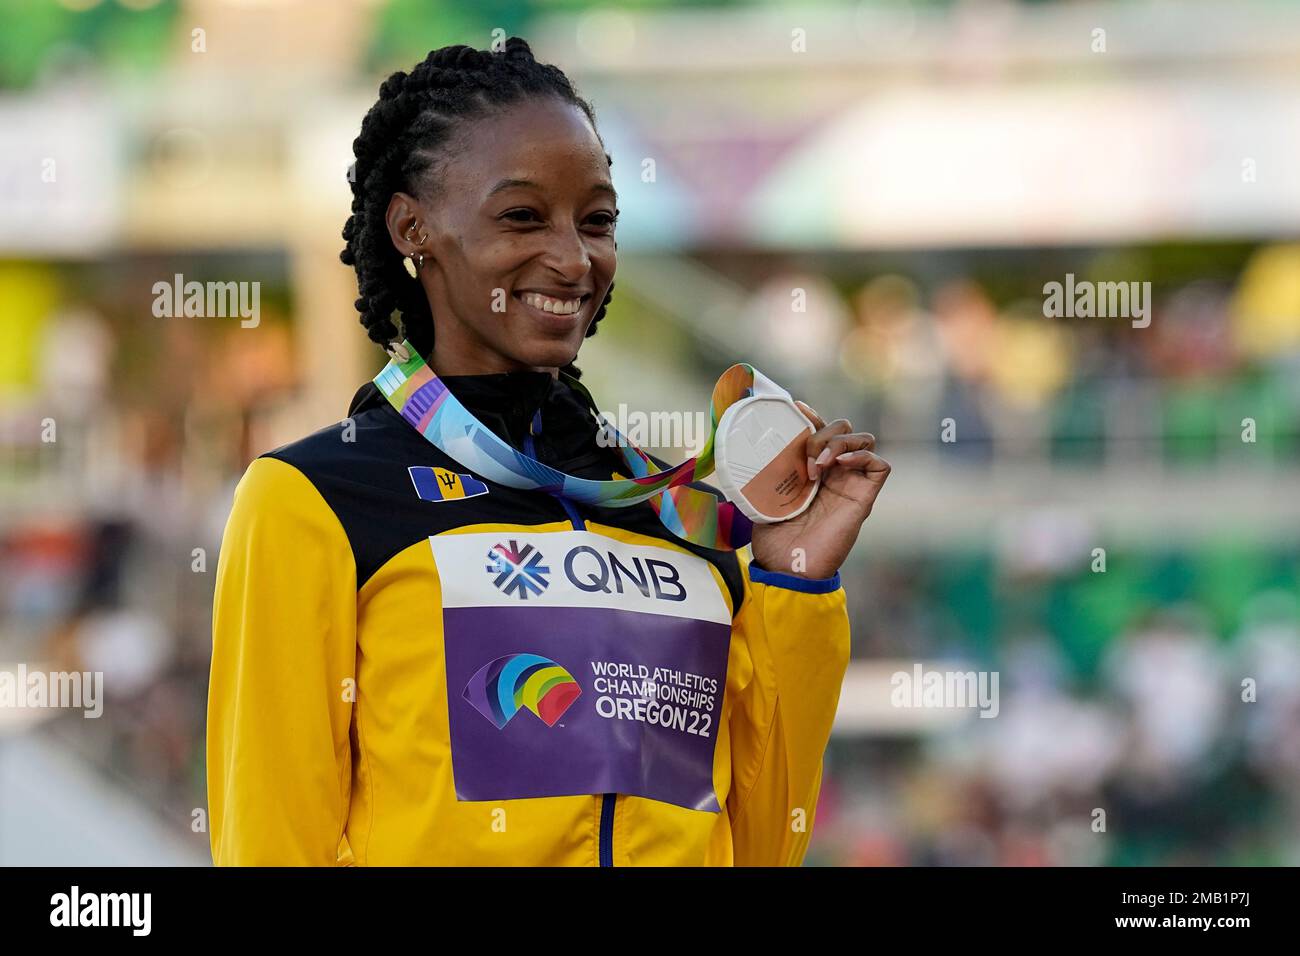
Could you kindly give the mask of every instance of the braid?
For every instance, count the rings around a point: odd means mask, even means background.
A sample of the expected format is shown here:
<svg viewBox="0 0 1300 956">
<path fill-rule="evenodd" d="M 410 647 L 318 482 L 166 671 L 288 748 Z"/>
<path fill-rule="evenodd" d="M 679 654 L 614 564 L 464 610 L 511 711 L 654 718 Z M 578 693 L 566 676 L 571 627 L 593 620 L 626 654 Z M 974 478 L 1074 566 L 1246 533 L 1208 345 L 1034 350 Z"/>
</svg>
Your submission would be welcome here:
<svg viewBox="0 0 1300 956">
<path fill-rule="evenodd" d="M 355 160 L 348 173 L 352 192 L 351 213 L 341 235 L 347 243 L 339 258 L 357 271 L 359 297 L 354 304 L 370 339 L 382 346 L 404 335 L 423 356 L 432 355 L 435 325 L 421 284 L 408 275 L 387 231 L 386 212 L 392 195 L 399 191 L 415 193 L 421 184 L 435 189 L 442 164 L 448 157 L 452 131 L 459 123 L 526 99 L 551 96 L 581 108 L 595 129 L 594 111 L 556 66 L 536 62 L 527 41 L 511 36 L 500 51 L 488 52 L 457 44 L 435 50 L 409 72 L 396 71 L 380 85 L 378 102 L 370 109 L 353 144 Z M 585 335 L 593 336 L 612 298 L 612 284 Z M 571 362 L 564 371 L 576 377 L 581 374 Z M 394 311 L 400 314 L 401 332 L 393 320 Z"/>
</svg>

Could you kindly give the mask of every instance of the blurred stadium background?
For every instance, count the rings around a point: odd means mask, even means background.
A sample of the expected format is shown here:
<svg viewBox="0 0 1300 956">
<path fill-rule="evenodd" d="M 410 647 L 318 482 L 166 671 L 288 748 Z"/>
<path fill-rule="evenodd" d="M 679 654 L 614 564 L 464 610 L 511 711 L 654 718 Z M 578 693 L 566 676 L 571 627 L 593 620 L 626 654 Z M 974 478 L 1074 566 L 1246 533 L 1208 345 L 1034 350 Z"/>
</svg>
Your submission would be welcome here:
<svg viewBox="0 0 1300 956">
<path fill-rule="evenodd" d="M 343 417 L 349 397 L 380 363 L 356 321 L 352 272 L 338 263 L 351 141 L 383 75 L 439 46 L 518 34 L 568 72 L 597 109 L 621 198 L 619 271 L 612 312 L 579 361 L 599 401 L 644 410 L 701 410 L 720 369 L 748 359 L 816 407 L 876 433 L 895 472 L 845 571 L 855 641 L 808 862 L 818 864 L 1294 864 L 1300 850 L 1300 4 L 1277 2 L 882 2 L 812 5 L 399 0 L 0 0 L 0 663 L 105 671 L 106 713 L 0 710 L 0 863 L 206 863 L 203 737 L 213 570 L 234 483 L 253 455 Z M 1000 715 L 890 707 L 889 674 L 916 664 L 999 671 Z M 1066 278 L 1152 283 L 1153 321 L 1043 318 L 1043 285 Z M 179 272 L 189 279 L 261 283 L 261 320 L 153 317 L 153 285 Z M 285 365 L 292 344 L 305 348 L 306 368 Z M 1243 679 L 1257 681 L 1258 701 L 1241 702 Z M 57 420 L 57 442 L 40 440 L 45 417 Z M 1104 834 L 1090 827 L 1096 807 L 1108 811 Z"/>
</svg>

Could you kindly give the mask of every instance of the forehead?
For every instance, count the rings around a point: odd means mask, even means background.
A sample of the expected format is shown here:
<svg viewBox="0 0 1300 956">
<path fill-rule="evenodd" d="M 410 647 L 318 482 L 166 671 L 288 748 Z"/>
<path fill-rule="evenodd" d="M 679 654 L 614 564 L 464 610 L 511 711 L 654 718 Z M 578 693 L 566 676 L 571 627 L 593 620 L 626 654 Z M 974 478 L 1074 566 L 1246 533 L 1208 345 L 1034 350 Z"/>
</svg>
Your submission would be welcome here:
<svg viewBox="0 0 1300 956">
<path fill-rule="evenodd" d="M 482 200 L 494 185 L 504 179 L 530 180 L 543 189 L 562 192 L 588 189 L 593 182 L 608 180 L 608 164 L 605 151 L 581 108 L 550 97 L 513 104 L 505 110 L 479 118 L 461 128 L 443 170 L 446 186 L 473 199 Z"/>
</svg>

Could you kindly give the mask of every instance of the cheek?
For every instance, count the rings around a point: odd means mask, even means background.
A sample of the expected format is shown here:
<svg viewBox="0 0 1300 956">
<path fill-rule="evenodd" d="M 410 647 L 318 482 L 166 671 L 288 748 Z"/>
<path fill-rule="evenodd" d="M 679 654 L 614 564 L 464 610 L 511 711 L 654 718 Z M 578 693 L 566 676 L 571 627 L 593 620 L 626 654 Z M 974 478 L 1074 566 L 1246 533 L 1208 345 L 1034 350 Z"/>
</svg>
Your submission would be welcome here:
<svg viewBox="0 0 1300 956">
<path fill-rule="evenodd" d="M 457 298 L 474 312 L 486 305 L 492 305 L 500 297 L 509 295 L 512 271 L 520 260 L 518 252 L 509 242 L 495 241 L 479 244 L 467 241 L 462 248 L 462 253 L 454 264 L 452 283 L 457 291 Z"/>
<path fill-rule="evenodd" d="M 592 247 L 589 252 L 593 270 L 606 284 L 612 280 L 616 270 L 617 262 L 616 242 L 612 240 L 605 240 Z"/>
</svg>

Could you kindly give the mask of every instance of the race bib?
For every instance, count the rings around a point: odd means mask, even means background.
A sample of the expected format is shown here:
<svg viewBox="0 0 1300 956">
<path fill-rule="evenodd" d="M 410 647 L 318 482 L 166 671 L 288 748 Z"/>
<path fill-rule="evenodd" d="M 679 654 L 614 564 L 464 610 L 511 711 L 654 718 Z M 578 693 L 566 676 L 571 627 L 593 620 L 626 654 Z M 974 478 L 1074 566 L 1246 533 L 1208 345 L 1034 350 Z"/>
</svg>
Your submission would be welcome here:
<svg viewBox="0 0 1300 956">
<path fill-rule="evenodd" d="M 710 813 L 721 811 L 713 783 L 713 756 L 721 714 L 732 619 L 707 561 L 695 556 L 652 546 L 630 545 L 586 531 L 542 533 L 507 531 L 429 537 L 442 585 L 448 711 L 455 786 L 458 800 L 476 801 L 622 792 Z"/>
</svg>

